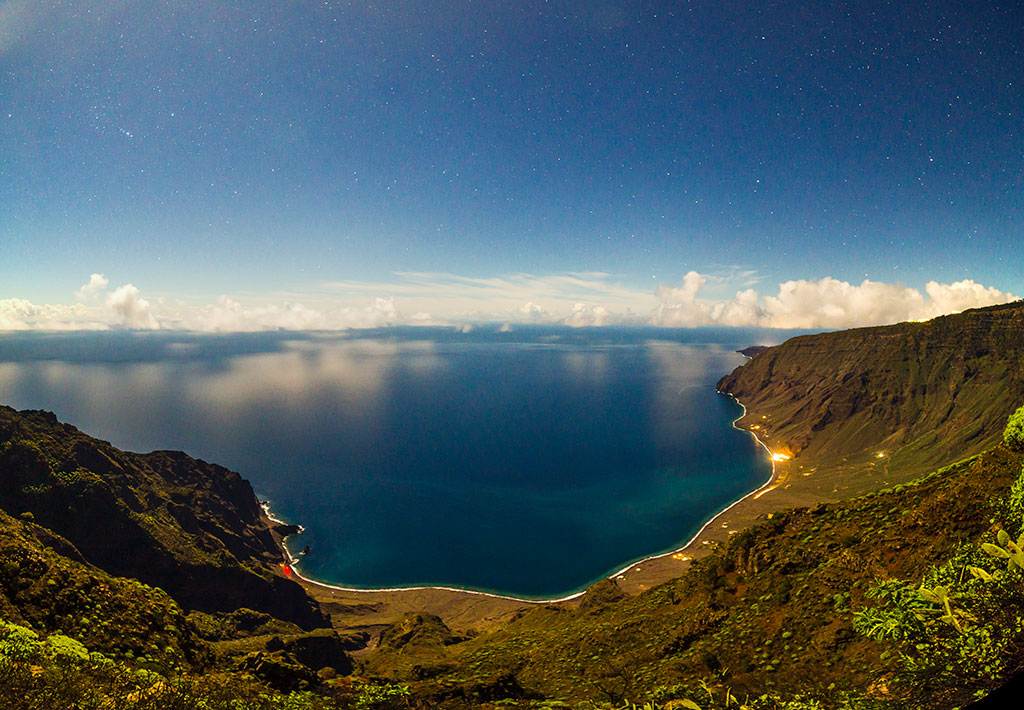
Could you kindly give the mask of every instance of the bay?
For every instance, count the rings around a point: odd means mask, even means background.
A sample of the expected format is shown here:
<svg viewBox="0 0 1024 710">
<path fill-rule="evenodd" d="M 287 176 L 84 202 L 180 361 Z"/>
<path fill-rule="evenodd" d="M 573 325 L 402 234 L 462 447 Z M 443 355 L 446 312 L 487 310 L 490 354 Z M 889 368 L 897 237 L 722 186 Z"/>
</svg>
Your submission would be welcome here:
<svg viewBox="0 0 1024 710">
<path fill-rule="evenodd" d="M 46 408 L 83 430 L 129 450 L 179 449 L 240 471 L 281 518 L 303 524 L 305 533 L 289 540 L 293 552 L 310 545 L 299 566 L 303 574 L 329 583 L 369 588 L 441 584 L 537 598 L 560 596 L 577 590 L 639 558 L 677 547 L 718 511 L 768 479 L 772 465 L 753 437 L 730 426 L 742 407 L 714 390 L 715 381 L 745 360 L 734 349 L 754 342 L 755 332 L 634 328 L 574 329 L 537 326 L 505 332 L 495 327 L 464 332 L 443 328 L 410 328 L 338 334 L 296 333 L 201 335 L 182 333 L 17 334 L 0 336 L 0 401 L 18 408 Z"/>
</svg>

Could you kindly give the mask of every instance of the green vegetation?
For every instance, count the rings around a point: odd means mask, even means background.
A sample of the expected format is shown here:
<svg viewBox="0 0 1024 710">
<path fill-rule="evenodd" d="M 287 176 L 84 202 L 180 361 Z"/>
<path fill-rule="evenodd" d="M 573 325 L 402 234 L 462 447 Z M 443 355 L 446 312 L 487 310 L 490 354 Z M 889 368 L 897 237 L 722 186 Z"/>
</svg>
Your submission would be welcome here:
<svg viewBox="0 0 1024 710">
<path fill-rule="evenodd" d="M 385 710 L 406 706 L 407 688 L 399 685 L 348 680 L 325 684 L 313 692 L 278 692 L 248 674 L 221 671 L 202 674 L 163 674 L 89 650 L 78 641 L 59 634 L 43 637 L 27 627 L 0 621 L 0 694 L 5 710 L 51 710 L 55 708 L 74 708 L 80 710 L 286 710 Z"/>
<path fill-rule="evenodd" d="M 918 584 L 892 579 L 875 584 L 867 596 L 876 603 L 855 613 L 854 627 L 859 633 L 891 649 L 903 667 L 892 681 L 905 687 L 909 695 L 931 687 L 977 688 L 977 695 L 984 695 L 990 682 L 1018 669 L 1024 661 L 1020 656 L 1024 641 L 1024 468 L 1005 498 L 995 504 L 1010 531 L 1002 527 L 982 538 L 983 542 L 963 544 L 945 564 L 932 567 Z M 1024 419 L 1024 407 L 1011 417 L 1003 438 L 1010 448 L 1020 419 Z"/>
<path fill-rule="evenodd" d="M 1020 451 L 1024 450 L 1024 405 L 1013 413 L 1009 418 L 1003 436 L 1004 443 L 1009 448 L 1016 451 Z"/>
<path fill-rule="evenodd" d="M 178 452 L 159 451 L 146 454 L 127 453 L 58 422 L 52 413 L 36 411 L 19 412 L 0 405 L 0 509 L 37 527 L 59 554 L 92 564 L 115 576 L 129 577 L 166 591 L 184 607 L 209 612 L 229 612 L 241 607 L 254 608 L 309 629 L 327 625 L 322 613 L 297 584 L 280 576 L 281 553 L 264 521 L 250 485 L 236 473 Z"/>
</svg>

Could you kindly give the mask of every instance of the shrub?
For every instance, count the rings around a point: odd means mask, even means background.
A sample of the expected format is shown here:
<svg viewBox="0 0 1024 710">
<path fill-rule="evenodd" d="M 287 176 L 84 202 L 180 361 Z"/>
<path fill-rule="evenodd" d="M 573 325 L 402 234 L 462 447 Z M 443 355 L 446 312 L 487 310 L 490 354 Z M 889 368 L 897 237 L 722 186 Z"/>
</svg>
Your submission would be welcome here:
<svg viewBox="0 0 1024 710">
<path fill-rule="evenodd" d="M 0 620 L 0 661 L 23 662 L 37 655 L 39 651 L 39 639 L 38 634 L 30 629 Z"/>
<path fill-rule="evenodd" d="M 55 633 L 47 638 L 45 644 L 49 653 L 54 656 L 83 661 L 88 660 L 90 656 L 88 649 L 78 641 L 63 634 Z"/>
<path fill-rule="evenodd" d="M 1024 451 L 1024 405 L 1010 415 L 1003 436 L 1006 446 L 1011 449 L 1017 451 Z"/>
<path fill-rule="evenodd" d="M 1007 502 L 1009 507 L 1008 513 L 1014 523 L 1021 523 L 1024 519 L 1024 470 L 1023 468 L 1021 474 L 1012 486 Z"/>
</svg>

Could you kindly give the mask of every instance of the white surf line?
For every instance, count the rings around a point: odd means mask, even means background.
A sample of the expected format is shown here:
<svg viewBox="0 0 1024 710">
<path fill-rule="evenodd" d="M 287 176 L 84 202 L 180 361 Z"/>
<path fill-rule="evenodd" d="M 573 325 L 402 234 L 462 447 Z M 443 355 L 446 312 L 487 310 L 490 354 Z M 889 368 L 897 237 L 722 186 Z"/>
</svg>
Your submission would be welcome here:
<svg viewBox="0 0 1024 710">
<path fill-rule="evenodd" d="M 776 480 L 777 467 L 770 448 L 751 430 L 743 430 L 735 424 L 746 415 L 747 409 L 732 393 L 721 393 L 731 398 L 742 407 L 743 411 L 732 423 L 733 428 L 750 434 L 767 453 L 772 465 L 772 472 L 770 478 L 763 485 L 740 498 L 708 520 L 684 545 L 670 551 L 650 556 L 630 564 L 608 577 L 608 579 L 614 579 L 643 564 L 651 561 L 678 554 L 683 552 L 699 539 L 705 530 L 738 504 L 750 498 L 755 498 L 771 489 Z"/>
<path fill-rule="evenodd" d="M 533 599 L 463 588 L 430 585 L 420 586 L 377 588 L 356 588 L 326 583 L 303 575 L 295 566 L 302 561 L 292 555 L 282 540 L 284 551 L 293 574 L 303 581 L 323 588 L 352 593 L 405 592 L 415 591 L 436 590 L 468 594 L 528 604 L 550 604 L 570 601 L 586 595 L 586 589 L 562 597 L 549 599 Z M 719 393 L 730 397 L 740 405 L 743 411 L 732 423 L 733 428 L 750 434 L 767 452 L 772 463 L 772 474 L 767 482 L 734 502 L 707 521 L 694 536 L 683 545 L 670 551 L 653 555 L 631 563 L 604 579 L 613 580 L 644 563 L 677 554 L 684 551 L 700 537 L 709 526 L 734 507 L 748 498 L 755 497 L 768 490 L 776 479 L 776 464 L 767 445 L 751 430 L 743 430 L 735 424 L 746 415 L 746 406 L 730 393 Z M 263 502 L 261 506 L 270 521 L 281 524 L 289 524 L 273 516 L 270 511 L 269 503 Z M 299 531 L 304 530 L 300 524 Z"/>
<path fill-rule="evenodd" d="M 401 587 L 373 588 L 356 588 L 326 583 L 303 575 L 296 567 L 302 561 L 291 554 L 287 547 L 282 541 L 282 546 L 293 574 L 300 579 L 316 586 L 339 591 L 358 593 L 403 592 L 434 590 L 468 594 L 523 603 L 536 604 L 548 604 L 569 601 L 580 597 L 587 593 L 585 589 L 563 597 L 550 599 L 537 599 L 523 598 L 478 590 L 444 586 L 429 585 Z M 260 504 L 268 519 L 279 524 L 290 524 L 273 516 L 270 510 L 269 503 L 264 502 Z M 301 532 L 303 526 L 298 526 Z"/>
</svg>

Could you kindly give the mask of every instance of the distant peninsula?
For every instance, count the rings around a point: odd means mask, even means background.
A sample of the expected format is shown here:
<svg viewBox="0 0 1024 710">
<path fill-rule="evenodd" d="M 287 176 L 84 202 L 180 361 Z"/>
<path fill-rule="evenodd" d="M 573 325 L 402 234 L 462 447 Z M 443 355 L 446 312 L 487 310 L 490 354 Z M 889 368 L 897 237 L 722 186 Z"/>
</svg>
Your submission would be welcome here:
<svg viewBox="0 0 1024 710">
<path fill-rule="evenodd" d="M 763 345 L 752 345 L 737 351 L 737 352 L 749 358 L 751 358 L 771 348 L 773 346 Z"/>
</svg>

